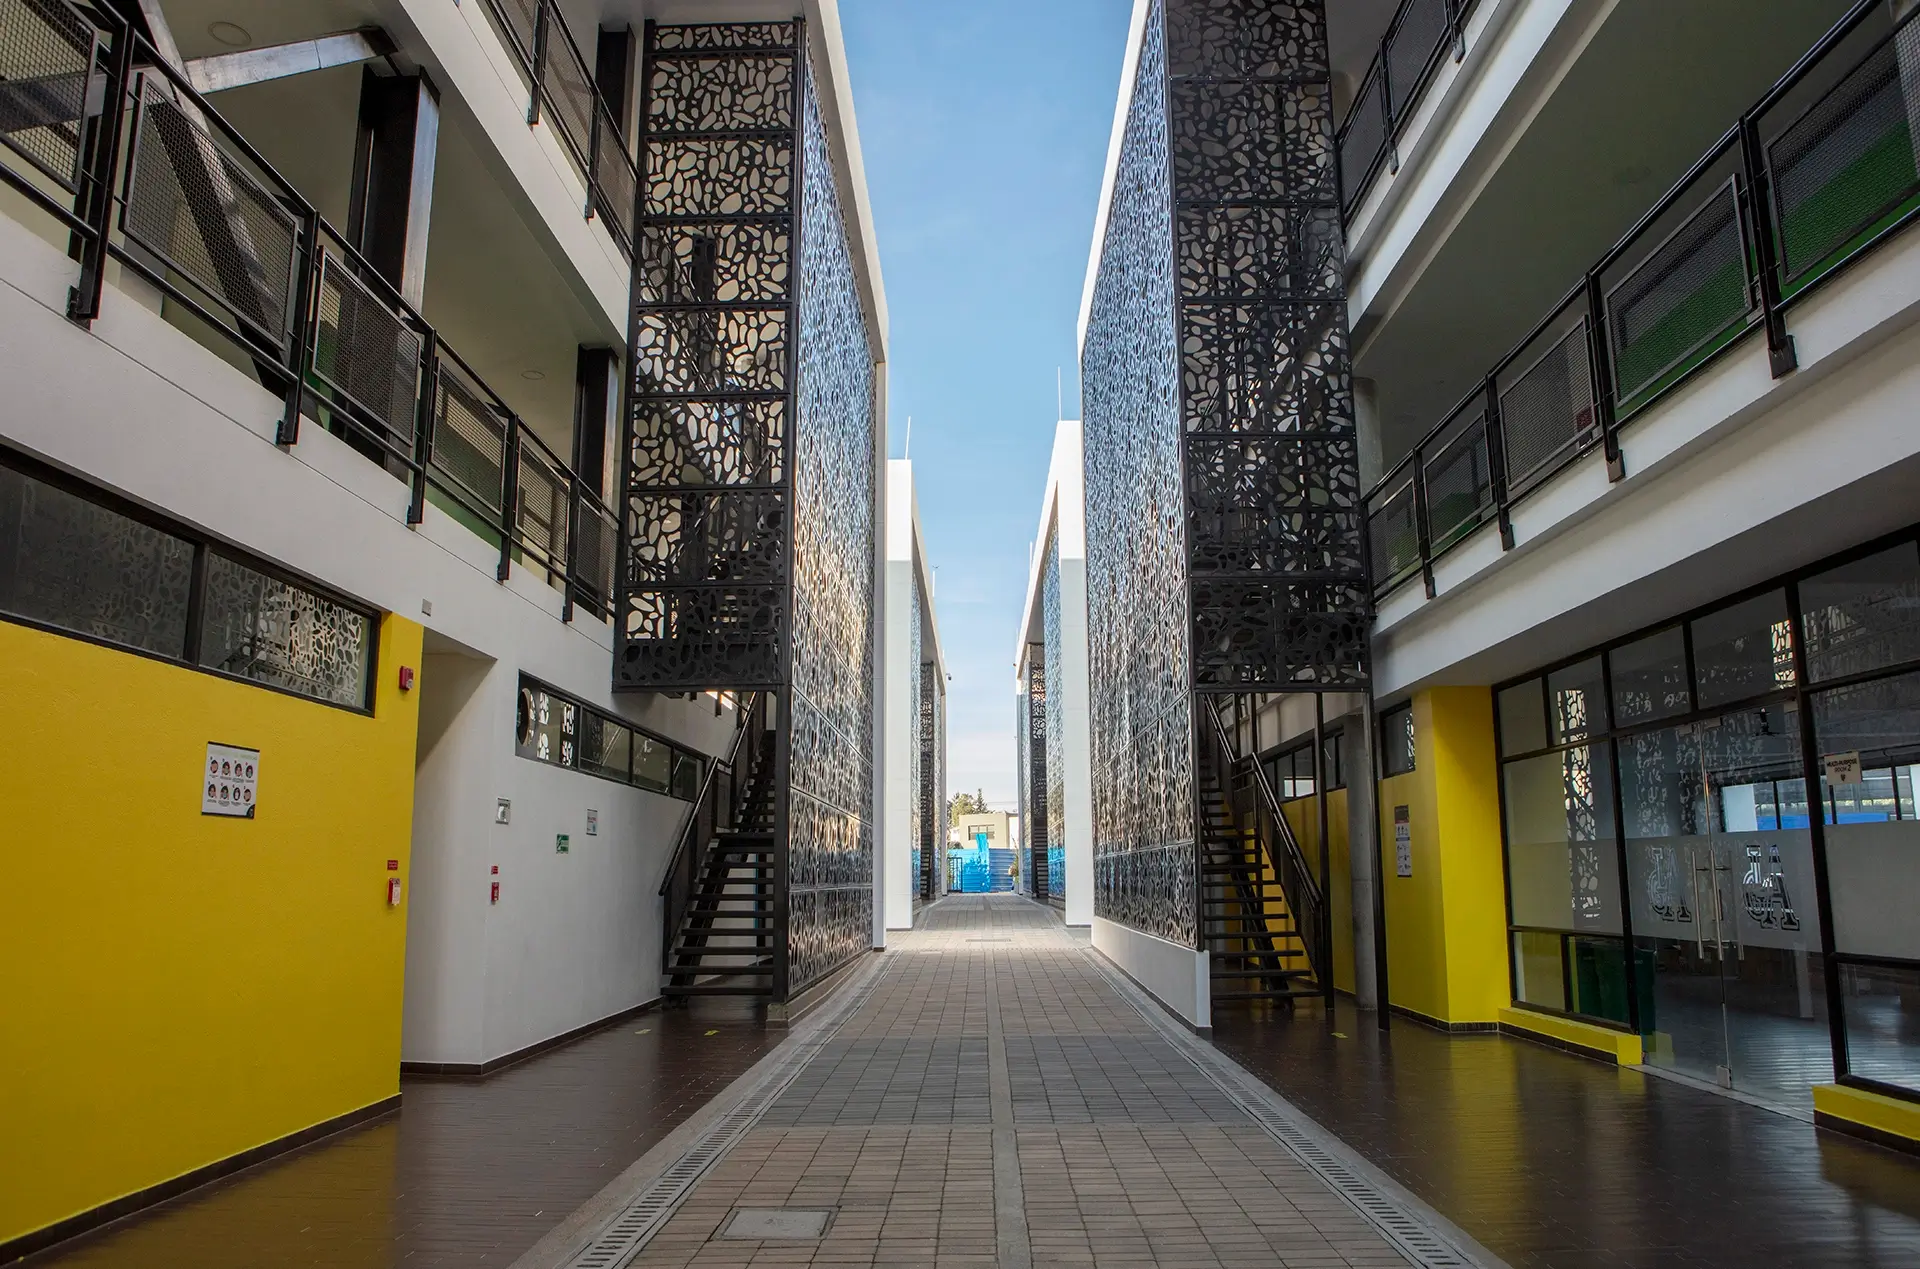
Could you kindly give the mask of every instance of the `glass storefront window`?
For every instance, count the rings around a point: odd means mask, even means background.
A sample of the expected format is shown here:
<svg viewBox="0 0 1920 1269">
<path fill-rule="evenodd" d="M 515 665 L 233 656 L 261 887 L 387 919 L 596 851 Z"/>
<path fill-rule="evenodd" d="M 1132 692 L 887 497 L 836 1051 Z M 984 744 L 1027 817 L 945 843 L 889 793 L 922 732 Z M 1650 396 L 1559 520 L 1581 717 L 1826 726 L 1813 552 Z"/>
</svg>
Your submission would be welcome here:
<svg viewBox="0 0 1920 1269">
<path fill-rule="evenodd" d="M 1920 674 L 1907 674 L 1818 692 L 1811 696 L 1826 815 L 1825 849 L 1837 952 L 1920 960 L 1920 922 L 1914 919 L 1913 896 L 1920 893 L 1920 822 L 1903 813 L 1911 808 L 1913 775 L 1911 765 L 1920 755 Z M 1859 780 L 1829 783 L 1828 772 L 1859 775 Z"/>
<path fill-rule="evenodd" d="M 1582 740 L 1608 731 L 1608 714 L 1600 657 L 1595 657 L 1550 673 L 1547 682 L 1553 743 L 1562 744 Z"/>
<path fill-rule="evenodd" d="M 1513 938 L 1514 997 L 1516 1001 L 1560 1012 L 1567 1011 L 1566 978 L 1562 952 L 1563 934 L 1534 931 L 1514 931 Z"/>
<path fill-rule="evenodd" d="M 1547 746 L 1545 703 L 1542 694 L 1542 680 L 1535 678 L 1502 690 L 1497 699 L 1502 756 L 1539 751 Z"/>
<path fill-rule="evenodd" d="M 1513 951 L 1515 999 L 1521 1003 L 1624 1025 L 1630 1022 L 1628 999 L 1630 988 L 1623 941 L 1615 939 L 1599 939 L 1539 931 L 1515 931 Z"/>
<path fill-rule="evenodd" d="M 1627 727 L 1687 713 L 1691 706 L 1682 627 L 1675 626 L 1609 652 L 1614 718 L 1618 726 Z"/>
<path fill-rule="evenodd" d="M 1801 582 L 1799 587 L 1809 675 L 1813 682 L 1867 672 L 1920 659 L 1920 547 L 1911 541 L 1831 570 Z"/>
<path fill-rule="evenodd" d="M 1503 769 L 1511 914 L 1513 925 L 1579 932 L 1621 933 L 1618 851 L 1615 839 L 1609 766 L 1603 748 L 1581 746 L 1506 763 Z"/>
<path fill-rule="evenodd" d="M 1840 967 L 1850 1074 L 1902 1087 L 1920 1094 L 1920 967 L 1849 964 Z"/>
<path fill-rule="evenodd" d="M 1691 624 L 1699 707 L 1705 709 L 1794 686 L 1791 632 L 1784 591 L 1775 591 L 1696 619 Z"/>
</svg>

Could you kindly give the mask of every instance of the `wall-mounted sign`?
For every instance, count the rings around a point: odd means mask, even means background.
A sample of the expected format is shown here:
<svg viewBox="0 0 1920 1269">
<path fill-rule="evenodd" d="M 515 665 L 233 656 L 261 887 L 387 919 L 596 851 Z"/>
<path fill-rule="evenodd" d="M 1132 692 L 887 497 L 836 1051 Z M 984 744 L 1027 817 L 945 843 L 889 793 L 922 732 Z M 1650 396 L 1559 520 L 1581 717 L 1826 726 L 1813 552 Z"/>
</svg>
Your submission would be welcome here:
<svg viewBox="0 0 1920 1269">
<path fill-rule="evenodd" d="M 202 815 L 249 818 L 255 816 L 260 751 L 208 742 L 202 776 L 203 794 Z"/>
<path fill-rule="evenodd" d="M 591 836 L 597 836 L 598 828 L 598 810 L 589 808 L 586 813 L 586 835 Z"/>
<path fill-rule="evenodd" d="M 505 825 L 510 823 L 511 807 L 510 799 L 504 798 L 496 798 L 495 822 L 498 825 Z"/>
<path fill-rule="evenodd" d="M 561 854 L 565 854 L 570 852 L 570 839 L 568 834 L 556 834 L 556 853 Z"/>
<path fill-rule="evenodd" d="M 1861 757 L 1858 751 L 1825 755 L 1823 759 L 1826 783 L 1830 786 L 1857 784 L 1863 783 Z"/>
<path fill-rule="evenodd" d="M 1409 807 L 1403 805 L 1394 807 L 1394 831 L 1397 871 L 1398 877 L 1412 877 L 1412 867 L 1410 815 Z"/>
</svg>

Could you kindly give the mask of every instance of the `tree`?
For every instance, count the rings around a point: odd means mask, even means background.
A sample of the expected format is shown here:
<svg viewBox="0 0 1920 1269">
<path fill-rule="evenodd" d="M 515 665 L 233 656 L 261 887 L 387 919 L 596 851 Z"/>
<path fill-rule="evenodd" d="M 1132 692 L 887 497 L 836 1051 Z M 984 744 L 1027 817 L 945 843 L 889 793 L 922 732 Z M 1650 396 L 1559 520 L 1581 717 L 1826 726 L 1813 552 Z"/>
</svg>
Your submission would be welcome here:
<svg viewBox="0 0 1920 1269">
<path fill-rule="evenodd" d="M 989 809 L 982 789 L 972 794 L 962 792 L 954 796 L 949 803 L 949 825 L 957 825 L 963 816 L 986 813 Z"/>
</svg>

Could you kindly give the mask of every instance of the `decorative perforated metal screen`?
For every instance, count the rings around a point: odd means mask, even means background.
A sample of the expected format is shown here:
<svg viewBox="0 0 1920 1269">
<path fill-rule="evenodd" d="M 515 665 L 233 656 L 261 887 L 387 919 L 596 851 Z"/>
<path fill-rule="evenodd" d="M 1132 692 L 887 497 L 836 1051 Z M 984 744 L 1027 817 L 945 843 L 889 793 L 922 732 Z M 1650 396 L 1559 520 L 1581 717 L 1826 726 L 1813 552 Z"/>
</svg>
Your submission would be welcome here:
<svg viewBox="0 0 1920 1269">
<path fill-rule="evenodd" d="M 1196 946 L 1194 693 L 1347 689 L 1366 685 L 1370 592 L 1353 411 L 1324 6 L 1273 0 L 1156 0 L 1147 17 L 1083 351 L 1097 913 L 1186 946 Z"/>
<path fill-rule="evenodd" d="M 874 833 L 869 817 L 873 779 L 872 726 L 876 373 L 833 170 L 829 139 L 810 75 L 803 79 L 804 176 L 801 188 L 799 346 L 793 485 L 792 603 L 788 927 L 792 992 L 871 947 Z"/>
<path fill-rule="evenodd" d="M 802 23 L 649 25 L 643 81 L 642 166 L 634 273 L 633 372 L 619 590 L 615 687 L 659 690 L 764 689 L 781 693 L 782 750 L 776 919 L 785 935 L 775 952 L 775 998 L 789 997 L 872 945 L 872 673 L 876 406 L 874 356 L 837 189 L 831 140 L 809 74 Z"/>
</svg>

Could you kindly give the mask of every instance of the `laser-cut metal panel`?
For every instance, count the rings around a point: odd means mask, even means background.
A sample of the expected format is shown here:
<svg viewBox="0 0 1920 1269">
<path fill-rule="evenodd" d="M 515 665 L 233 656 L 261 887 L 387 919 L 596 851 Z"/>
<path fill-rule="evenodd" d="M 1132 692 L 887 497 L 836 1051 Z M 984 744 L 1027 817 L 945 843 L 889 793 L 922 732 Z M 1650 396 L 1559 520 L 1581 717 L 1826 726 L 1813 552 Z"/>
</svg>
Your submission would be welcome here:
<svg viewBox="0 0 1920 1269">
<path fill-rule="evenodd" d="M 1042 585 L 1044 658 L 1045 762 L 1044 800 L 1047 834 L 1042 848 L 1036 850 L 1037 877 L 1036 894 L 1044 900 L 1051 893 L 1063 893 L 1064 876 L 1053 875 L 1050 851 L 1064 844 L 1066 832 L 1065 806 L 1064 697 L 1062 679 L 1064 664 L 1061 601 L 1060 559 L 1057 530 L 1049 533 Z"/>
<path fill-rule="evenodd" d="M 789 927 L 789 995 L 872 946 L 873 832 L 869 818 L 873 783 L 872 724 L 875 371 L 849 243 L 835 182 L 829 138 L 809 74 L 802 79 L 803 179 L 801 183 L 799 345 L 792 486 L 794 510 L 792 591 Z"/>
<path fill-rule="evenodd" d="M 1050 786 L 1048 686 L 1044 645 L 1031 646 L 1025 669 L 1023 715 L 1020 722 L 1023 835 L 1027 843 L 1032 890 L 1036 898 L 1045 898 L 1050 880 L 1045 871 L 1053 834 L 1049 818 L 1048 795 Z"/>
<path fill-rule="evenodd" d="M 1187 946 L 1198 946 L 1194 834 L 1185 497 L 1181 481 L 1180 356 L 1175 323 L 1175 261 L 1164 3 L 1156 0 L 1149 13 L 1101 252 L 1082 364 L 1084 407 L 1096 914 Z"/>
<path fill-rule="evenodd" d="M 919 803 L 914 828 L 918 866 L 915 876 L 916 891 L 924 901 L 932 899 L 935 869 L 943 856 L 944 786 L 941 760 L 943 755 L 941 689 L 937 663 L 925 662 L 919 666 L 920 686 L 917 719 L 919 759 Z"/>
<path fill-rule="evenodd" d="M 787 679 L 793 523 L 790 452 L 794 406 L 797 147 L 799 24 L 785 23 L 650 27 L 644 67 L 639 201 L 634 265 L 630 408 L 615 686 L 669 690 L 782 687 Z"/>
<path fill-rule="evenodd" d="M 917 889 L 922 835 L 921 826 L 925 808 L 923 783 L 929 758 L 925 741 L 927 731 L 926 722 L 931 702 L 926 697 L 929 685 L 922 670 L 924 632 L 921 616 L 921 596 L 916 561 L 910 560 L 909 611 L 909 693 L 908 714 L 915 730 L 906 755 L 909 766 L 908 791 L 909 810 L 907 820 L 913 864 L 911 875 Z"/>
<path fill-rule="evenodd" d="M 1323 4 L 1246 0 L 1168 0 L 1172 188 L 1178 276 L 1178 318 L 1193 686 L 1199 691 L 1363 686 L 1367 681 L 1370 596 L 1354 417 Z"/>
</svg>

